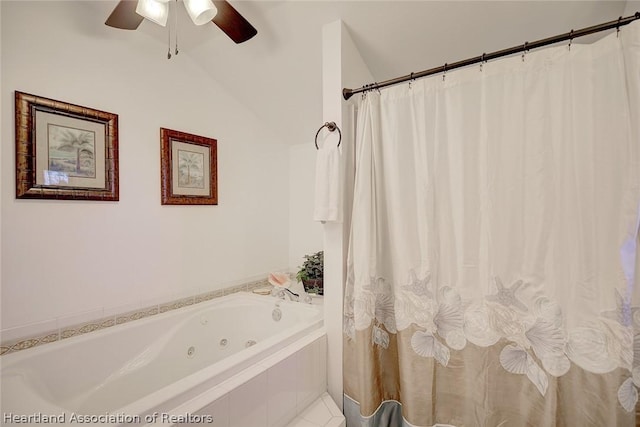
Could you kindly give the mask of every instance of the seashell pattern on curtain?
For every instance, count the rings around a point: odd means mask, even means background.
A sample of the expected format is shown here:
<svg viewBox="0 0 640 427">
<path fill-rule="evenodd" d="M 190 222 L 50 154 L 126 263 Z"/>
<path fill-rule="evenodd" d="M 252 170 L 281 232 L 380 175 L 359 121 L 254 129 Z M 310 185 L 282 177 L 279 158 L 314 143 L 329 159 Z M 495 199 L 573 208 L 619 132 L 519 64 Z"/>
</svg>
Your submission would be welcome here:
<svg viewBox="0 0 640 427">
<path fill-rule="evenodd" d="M 554 47 L 527 54 L 526 58 L 508 58 L 447 74 L 447 79 L 431 78 L 367 94 L 359 101 L 356 146 L 356 178 L 344 308 L 345 363 L 345 394 L 358 410 L 351 422 L 363 422 L 394 400 L 400 405 L 403 420 L 411 425 L 430 426 L 439 423 L 457 426 L 633 426 L 640 378 L 640 260 L 637 248 L 640 205 L 640 24 L 634 23 L 592 44 Z"/>
</svg>

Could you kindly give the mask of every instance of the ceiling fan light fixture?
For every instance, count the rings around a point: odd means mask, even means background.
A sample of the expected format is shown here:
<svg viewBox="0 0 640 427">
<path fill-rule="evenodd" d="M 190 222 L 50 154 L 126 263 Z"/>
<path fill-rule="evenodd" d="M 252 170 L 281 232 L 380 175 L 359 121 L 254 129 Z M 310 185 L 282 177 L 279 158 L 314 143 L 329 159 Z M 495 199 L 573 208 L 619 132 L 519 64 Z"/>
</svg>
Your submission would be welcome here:
<svg viewBox="0 0 640 427">
<path fill-rule="evenodd" d="M 136 8 L 136 13 L 153 22 L 164 27 L 167 22 L 169 9 L 168 7 L 168 3 L 160 0 L 138 0 Z"/>
<path fill-rule="evenodd" d="M 215 17 L 217 13 L 217 9 L 214 5 L 211 0 L 184 0 L 184 4 L 187 11 L 190 17 L 195 25 L 201 25 L 205 24 L 209 22 Z"/>
</svg>

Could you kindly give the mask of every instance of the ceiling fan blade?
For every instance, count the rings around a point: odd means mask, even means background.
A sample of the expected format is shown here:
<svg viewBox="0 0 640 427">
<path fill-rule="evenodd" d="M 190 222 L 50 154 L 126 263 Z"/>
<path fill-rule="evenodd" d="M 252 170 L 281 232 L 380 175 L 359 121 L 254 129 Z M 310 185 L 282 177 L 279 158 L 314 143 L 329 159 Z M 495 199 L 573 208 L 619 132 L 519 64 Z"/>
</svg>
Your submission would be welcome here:
<svg viewBox="0 0 640 427">
<path fill-rule="evenodd" d="M 244 42 L 248 40 L 257 34 L 257 30 L 234 8 L 227 1 L 219 0 L 212 0 L 218 11 L 216 15 L 211 21 L 216 25 L 233 40 L 237 44 Z"/>
<path fill-rule="evenodd" d="M 144 19 L 144 18 L 136 13 L 137 0 L 121 0 L 117 5 L 105 22 L 106 25 L 116 28 L 130 30 L 136 30 Z"/>
</svg>

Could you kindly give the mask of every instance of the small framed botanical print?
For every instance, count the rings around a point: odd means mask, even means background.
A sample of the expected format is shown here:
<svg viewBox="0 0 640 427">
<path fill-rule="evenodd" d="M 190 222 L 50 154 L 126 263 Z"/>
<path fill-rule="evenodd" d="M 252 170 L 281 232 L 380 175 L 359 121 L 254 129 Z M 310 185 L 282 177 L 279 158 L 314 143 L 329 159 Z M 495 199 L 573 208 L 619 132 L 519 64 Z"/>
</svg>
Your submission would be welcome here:
<svg viewBox="0 0 640 427">
<path fill-rule="evenodd" d="M 217 182 L 217 140 L 165 128 L 161 128 L 161 196 L 163 205 L 218 205 Z"/>
</svg>

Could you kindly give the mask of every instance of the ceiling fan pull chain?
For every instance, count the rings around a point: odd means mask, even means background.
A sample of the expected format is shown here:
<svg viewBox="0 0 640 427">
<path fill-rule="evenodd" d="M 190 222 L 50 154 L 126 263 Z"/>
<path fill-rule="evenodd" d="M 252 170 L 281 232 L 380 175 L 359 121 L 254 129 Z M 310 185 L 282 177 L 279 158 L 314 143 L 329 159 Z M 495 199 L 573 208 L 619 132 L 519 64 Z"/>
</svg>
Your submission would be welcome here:
<svg viewBox="0 0 640 427">
<path fill-rule="evenodd" d="M 171 32 L 170 28 L 171 28 L 170 22 L 167 22 L 168 40 L 168 46 L 167 59 L 171 59 L 172 55 L 171 54 Z"/>
<path fill-rule="evenodd" d="M 178 47 L 178 20 L 177 16 L 178 4 L 178 0 L 176 0 L 174 11 L 175 33 L 175 55 L 178 55 L 179 52 Z"/>
</svg>

